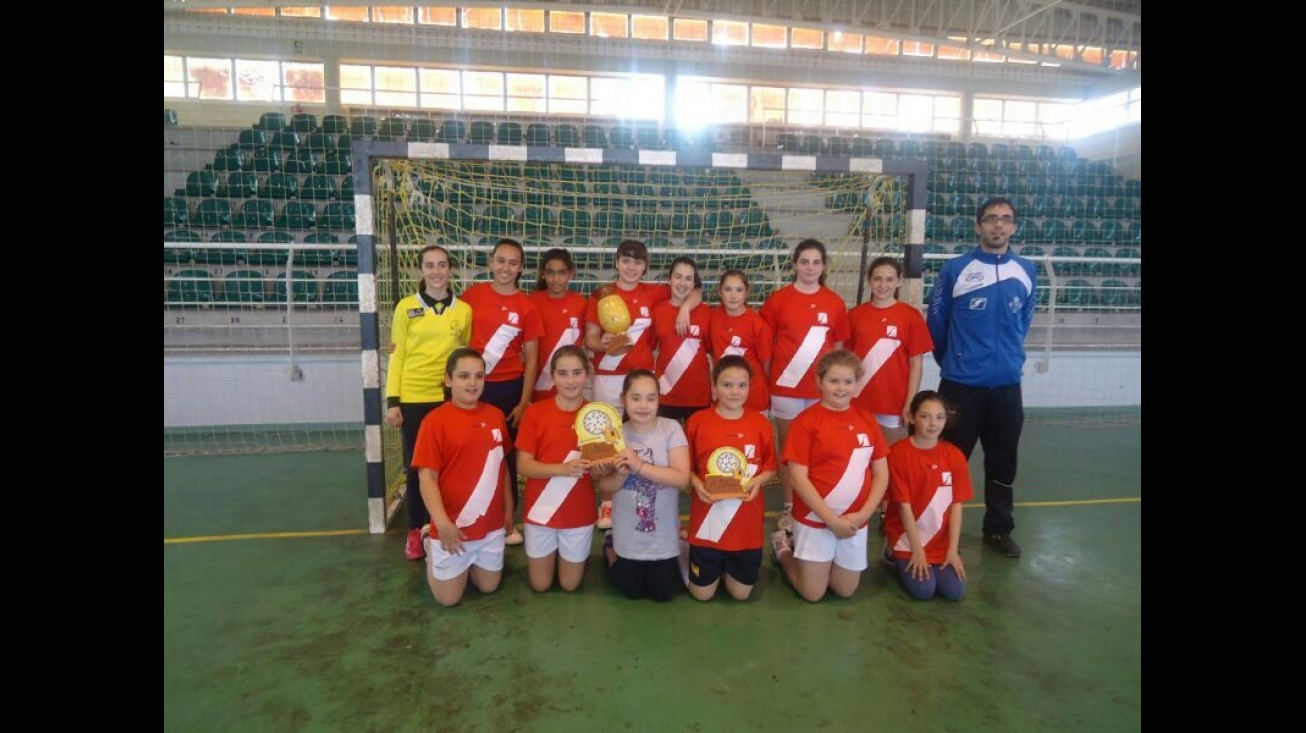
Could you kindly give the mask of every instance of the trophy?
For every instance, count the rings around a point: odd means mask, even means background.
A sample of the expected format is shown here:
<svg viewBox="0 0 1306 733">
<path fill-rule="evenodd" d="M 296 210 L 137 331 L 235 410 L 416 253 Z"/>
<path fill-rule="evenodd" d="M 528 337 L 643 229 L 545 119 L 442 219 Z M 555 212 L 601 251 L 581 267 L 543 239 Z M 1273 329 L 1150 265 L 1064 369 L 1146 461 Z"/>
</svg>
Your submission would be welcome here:
<svg viewBox="0 0 1306 733">
<path fill-rule="evenodd" d="M 615 284 L 608 284 L 596 290 L 594 296 L 598 299 L 596 305 L 599 322 L 604 331 L 614 335 L 606 350 L 607 355 L 615 356 L 626 353 L 633 348 L 633 343 L 626 334 L 632 322 L 628 307 L 620 295 Z"/>
<path fill-rule="evenodd" d="M 707 463 L 707 473 L 705 483 L 706 492 L 715 499 L 738 498 L 746 498 L 749 493 L 742 486 L 747 471 L 747 459 L 743 452 L 736 448 L 725 446 L 714 450 L 709 456 Z"/>
<path fill-rule="evenodd" d="M 615 458 L 618 452 L 625 449 L 622 432 L 620 415 L 608 404 L 601 402 L 589 402 L 582 406 L 577 414 L 574 424 L 582 459 L 594 462 L 601 462 Z"/>
</svg>

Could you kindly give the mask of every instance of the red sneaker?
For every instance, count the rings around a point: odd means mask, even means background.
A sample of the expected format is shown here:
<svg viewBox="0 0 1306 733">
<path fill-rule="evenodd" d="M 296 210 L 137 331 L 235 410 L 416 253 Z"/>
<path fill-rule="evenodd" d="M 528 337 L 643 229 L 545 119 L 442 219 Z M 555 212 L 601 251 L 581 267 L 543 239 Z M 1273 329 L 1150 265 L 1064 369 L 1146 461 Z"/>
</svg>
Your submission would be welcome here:
<svg viewBox="0 0 1306 733">
<path fill-rule="evenodd" d="M 419 529 L 411 529 L 407 535 L 405 554 L 406 559 L 411 560 L 422 560 L 426 555 L 421 530 Z"/>
</svg>

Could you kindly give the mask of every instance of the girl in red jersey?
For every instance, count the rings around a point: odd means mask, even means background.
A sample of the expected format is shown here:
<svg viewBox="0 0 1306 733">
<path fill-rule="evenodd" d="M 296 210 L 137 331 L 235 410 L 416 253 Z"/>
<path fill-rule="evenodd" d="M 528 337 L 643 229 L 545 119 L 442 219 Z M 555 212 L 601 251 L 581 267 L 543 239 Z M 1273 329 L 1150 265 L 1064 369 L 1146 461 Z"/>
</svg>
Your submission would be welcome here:
<svg viewBox="0 0 1306 733">
<path fill-rule="evenodd" d="M 653 370 L 655 362 L 650 333 L 653 307 L 672 296 L 668 285 L 641 282 L 649 261 L 648 248 L 641 242 L 627 238 L 620 243 L 615 254 L 616 290 L 626 305 L 632 322 L 625 335 L 634 346 L 623 353 L 608 355 L 606 350 L 614 336 L 601 328 L 598 313 L 598 297 L 591 297 L 587 305 L 585 346 L 595 355 L 592 400 L 606 402 L 619 412 L 623 409 L 622 394 L 625 376 L 635 369 Z M 681 305 L 676 322 L 676 332 L 682 335 L 688 332 L 691 311 L 702 302 L 701 293 L 696 289 Z M 611 494 L 603 493 L 597 528 L 606 529 L 612 526 L 612 509 Z"/>
<path fill-rule="evenodd" d="M 527 478 L 523 514 L 525 525 L 525 546 L 530 584 L 535 591 L 543 592 L 551 588 L 556 564 L 559 584 L 566 591 L 574 591 L 582 582 L 592 543 L 596 514 L 590 461 L 582 460 L 574 425 L 577 414 L 584 403 L 583 388 L 591 367 L 583 348 L 568 343 L 553 353 L 549 368 L 557 392 L 552 399 L 534 403 L 526 410 L 516 442 L 519 472 Z"/>
<path fill-rule="evenodd" d="M 435 600 L 443 606 L 454 606 L 462 599 L 469 578 L 482 593 L 495 592 L 501 581 L 505 544 L 503 500 L 508 487 L 504 456 L 513 449 L 506 422 L 500 409 L 480 401 L 484 386 L 486 363 L 475 349 L 456 348 L 447 361 L 445 383 L 449 390 L 449 399 L 426 416 L 421 425 L 414 450 L 412 467 L 418 471 L 422 498 L 431 517 L 425 542 L 428 581 Z"/>
<path fill-rule="evenodd" d="M 933 351 L 933 342 L 924 319 L 919 310 L 895 299 L 901 276 L 901 266 L 893 257 L 880 257 L 873 260 L 866 274 L 873 299 L 849 310 L 850 350 L 861 359 L 865 371 L 857 384 L 854 404 L 875 415 L 887 440 L 892 444 L 907 436 L 906 424 L 912 417 L 911 403 L 920 386 L 923 355 Z"/>
<path fill-rule="evenodd" d="M 760 314 L 770 327 L 775 337 L 774 356 L 770 371 L 771 415 L 776 422 L 780 451 L 784 453 L 790 423 L 801 412 L 817 402 L 822 397 L 813 368 L 824 354 L 841 347 L 849 335 L 846 306 L 840 296 L 825 286 L 825 271 L 829 263 L 825 247 L 819 240 L 807 239 L 797 244 L 792 258 L 795 275 L 795 282 L 776 291 L 763 304 Z M 780 474 L 784 504 L 778 526 L 784 528 L 792 527 L 793 482 L 789 479 L 787 464 L 781 463 Z"/>
<path fill-rule="evenodd" d="M 764 502 L 760 495 L 763 486 L 776 474 L 776 460 L 773 450 L 773 431 L 769 420 L 762 414 L 746 407 L 751 385 L 752 368 L 743 356 L 733 354 L 722 357 L 713 367 L 714 408 L 695 413 L 688 421 L 687 432 L 694 469 L 690 476 L 692 491 L 688 544 L 682 555 L 682 572 L 691 595 L 698 600 L 710 600 L 724 576 L 727 591 L 737 600 L 747 600 L 759 576 L 764 542 Z M 716 499 L 707 493 L 704 479 L 711 453 L 722 446 L 736 447 L 747 459 L 743 489 L 749 492 L 746 498 Z"/>
<path fill-rule="evenodd" d="M 684 423 L 694 412 L 710 407 L 711 397 L 709 354 L 709 334 L 712 309 L 701 303 L 691 310 L 689 330 L 683 336 L 677 333 L 676 322 L 680 308 L 693 293 L 702 291 L 702 282 L 692 258 L 681 256 L 673 260 L 669 273 L 671 297 L 653 307 L 653 345 L 657 351 L 655 373 L 659 374 L 659 415 Z"/>
<path fill-rule="evenodd" d="M 770 417 L 770 394 L 768 384 L 774 337 L 770 327 L 757 312 L 747 305 L 751 285 L 745 273 L 738 269 L 728 269 L 721 274 L 718 284 L 719 307 L 713 309 L 709 331 L 711 346 L 710 352 L 714 362 L 728 355 L 742 355 L 750 366 L 750 378 L 746 408 Z"/>
<path fill-rule="evenodd" d="M 553 247 L 541 257 L 537 285 L 530 297 L 540 315 L 543 329 L 539 351 L 539 364 L 551 364 L 553 356 L 564 345 L 583 345 L 585 329 L 584 321 L 587 302 L 586 297 L 569 289 L 569 284 L 573 277 L 576 269 L 569 250 Z M 539 402 L 552 398 L 556 391 L 550 369 L 540 369 L 532 394 L 532 402 Z"/>
<path fill-rule="evenodd" d="M 529 404 L 537 376 L 538 341 L 544 332 L 535 303 L 518 286 L 525 256 L 523 246 L 514 239 L 505 238 L 500 240 L 491 253 L 490 269 L 493 280 L 472 285 L 461 297 L 472 307 L 473 322 L 470 345 L 484 355 L 487 367 L 483 401 L 496 406 L 503 412 L 514 437 L 522 415 Z M 508 545 L 522 545 L 523 537 L 513 524 L 513 514 L 516 503 L 516 479 L 515 456 L 509 455 L 510 493 L 505 499 L 506 522 L 508 529 Z"/>
<path fill-rule="evenodd" d="M 890 503 L 885 524 L 887 537 L 885 560 L 896 567 L 899 580 L 910 595 L 919 600 L 928 600 L 936 596 L 957 602 L 965 593 L 965 571 L 959 552 L 963 503 L 973 497 L 967 458 L 956 446 L 939 438 L 947 422 L 947 405 L 937 392 L 923 391 L 915 395 L 910 406 L 912 435 L 893 445 L 888 461 L 890 476 Z"/>
<path fill-rule="evenodd" d="M 822 357 L 817 365 L 821 399 L 794 419 L 784 453 L 794 484 L 793 533 L 779 528 L 771 537 L 776 563 L 782 567 L 784 576 L 806 601 L 819 601 L 829 589 L 842 598 L 852 596 L 867 565 L 867 523 L 883 497 L 888 484 L 887 445 L 873 416 L 852 405 L 853 389 L 861 373 L 861 363 L 853 353 L 839 349 Z"/>
</svg>

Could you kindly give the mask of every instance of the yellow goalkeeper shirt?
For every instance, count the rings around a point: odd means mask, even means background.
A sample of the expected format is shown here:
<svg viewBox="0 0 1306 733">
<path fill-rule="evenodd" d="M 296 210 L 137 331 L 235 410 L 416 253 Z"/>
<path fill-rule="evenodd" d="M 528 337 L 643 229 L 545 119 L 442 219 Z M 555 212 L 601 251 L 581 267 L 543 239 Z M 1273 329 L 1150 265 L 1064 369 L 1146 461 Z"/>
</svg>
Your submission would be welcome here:
<svg viewBox="0 0 1306 733">
<path fill-rule="evenodd" d="M 394 352 L 390 355 L 385 393 L 387 398 L 398 397 L 400 402 L 406 403 L 443 402 L 443 387 L 447 359 L 454 349 L 468 345 L 472 322 L 471 306 L 454 296 L 450 305 L 438 314 L 415 293 L 402 299 L 396 307 L 391 327 L 391 341 L 395 347 Z"/>
</svg>

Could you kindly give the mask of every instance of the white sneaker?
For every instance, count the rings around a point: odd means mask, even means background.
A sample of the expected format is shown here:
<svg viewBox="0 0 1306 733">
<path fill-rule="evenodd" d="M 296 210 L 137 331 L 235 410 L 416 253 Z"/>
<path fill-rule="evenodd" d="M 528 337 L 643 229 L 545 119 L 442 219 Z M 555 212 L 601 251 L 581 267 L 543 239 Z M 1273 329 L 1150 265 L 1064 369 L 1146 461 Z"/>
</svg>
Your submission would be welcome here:
<svg viewBox="0 0 1306 733">
<path fill-rule="evenodd" d="M 595 525 L 599 529 L 610 529 L 612 526 L 612 501 L 603 501 L 600 506 L 599 513 L 599 517 Z"/>
<path fill-rule="evenodd" d="M 773 559 L 778 563 L 780 554 L 785 553 L 792 553 L 792 544 L 791 535 L 787 530 L 779 529 L 771 534 L 771 541 L 773 552 Z"/>
</svg>

